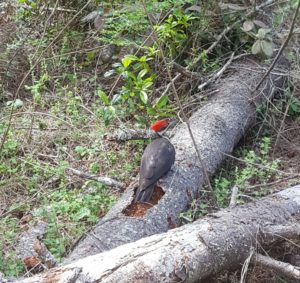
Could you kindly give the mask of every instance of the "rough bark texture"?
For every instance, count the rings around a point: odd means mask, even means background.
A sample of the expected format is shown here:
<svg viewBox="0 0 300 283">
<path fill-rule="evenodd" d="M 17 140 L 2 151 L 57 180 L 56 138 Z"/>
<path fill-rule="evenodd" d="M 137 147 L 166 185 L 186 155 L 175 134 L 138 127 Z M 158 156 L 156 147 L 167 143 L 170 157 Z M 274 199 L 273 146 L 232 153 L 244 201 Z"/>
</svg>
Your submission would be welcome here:
<svg viewBox="0 0 300 283">
<path fill-rule="evenodd" d="M 291 239 L 300 236 L 300 224 L 295 220 L 300 218 L 300 185 L 298 185 L 255 202 L 240 206 L 230 210 L 223 210 L 190 224 L 171 230 L 166 233 L 151 236 L 132 243 L 126 244 L 106 252 L 81 259 L 68 265 L 53 269 L 46 273 L 40 274 L 35 277 L 18 281 L 19 283 L 46 282 L 107 282 L 116 283 L 147 282 L 151 283 L 162 282 L 197 282 L 226 269 L 238 268 L 244 262 L 252 251 L 253 247 L 258 250 L 285 238 Z"/>
<path fill-rule="evenodd" d="M 203 171 L 198 159 L 186 126 L 182 124 L 178 128 L 172 140 L 176 150 L 176 160 L 172 170 L 161 180 L 160 185 L 165 192 L 165 194 L 158 204 L 148 210 L 143 218 L 126 217 L 122 212 L 133 200 L 133 192 L 132 188 L 127 189 L 115 206 L 78 244 L 65 261 L 67 263 L 80 258 L 108 250 L 127 243 L 135 241 L 144 237 L 168 231 L 170 226 L 179 224 L 179 215 L 188 208 L 193 197 L 197 194 L 199 189 L 205 182 Z M 257 92 L 251 93 L 265 70 L 253 59 L 245 59 L 234 65 L 231 72 L 214 87 L 219 91 L 209 102 L 191 117 L 190 124 L 202 158 L 210 175 L 214 173 L 225 157 L 224 153 L 231 153 L 236 144 L 255 120 L 256 112 L 256 106 L 270 98 L 274 91 L 274 87 L 283 87 L 284 79 L 278 75 L 272 75 L 269 81 L 264 84 Z"/>
</svg>

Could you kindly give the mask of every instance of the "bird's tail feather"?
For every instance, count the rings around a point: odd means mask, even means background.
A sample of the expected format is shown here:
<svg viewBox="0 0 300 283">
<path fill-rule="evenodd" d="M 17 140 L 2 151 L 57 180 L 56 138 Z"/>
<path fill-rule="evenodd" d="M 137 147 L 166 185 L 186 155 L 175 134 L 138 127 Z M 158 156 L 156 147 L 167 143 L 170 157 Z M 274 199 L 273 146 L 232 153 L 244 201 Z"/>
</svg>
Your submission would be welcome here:
<svg viewBox="0 0 300 283">
<path fill-rule="evenodd" d="M 137 190 L 134 202 L 149 202 L 149 200 L 150 200 L 154 190 L 155 184 L 151 184 L 151 185 L 147 187 L 144 189 L 139 187 Z"/>
</svg>

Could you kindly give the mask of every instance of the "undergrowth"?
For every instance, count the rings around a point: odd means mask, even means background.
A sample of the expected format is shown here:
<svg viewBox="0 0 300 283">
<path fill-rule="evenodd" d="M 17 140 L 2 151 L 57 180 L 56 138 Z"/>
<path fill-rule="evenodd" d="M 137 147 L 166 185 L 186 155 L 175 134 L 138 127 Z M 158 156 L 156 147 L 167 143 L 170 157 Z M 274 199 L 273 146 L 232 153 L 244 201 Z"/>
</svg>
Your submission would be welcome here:
<svg viewBox="0 0 300 283">
<path fill-rule="evenodd" d="M 211 199 L 211 195 L 208 194 L 208 189 L 200 192 L 201 196 L 199 202 L 196 200 L 192 203 L 191 208 L 186 212 L 181 215 L 183 220 L 189 222 L 193 221 L 198 218 L 203 216 L 216 209 L 224 208 L 228 207 L 233 186 L 238 187 L 238 192 L 236 200 L 236 204 L 241 204 L 259 197 L 266 195 L 269 191 L 263 186 L 275 178 L 280 178 L 279 169 L 280 159 L 270 159 L 270 137 L 262 137 L 258 150 L 246 149 L 239 149 L 234 154 L 235 161 L 228 166 L 216 173 L 212 180 L 213 194 L 213 199 Z"/>
</svg>

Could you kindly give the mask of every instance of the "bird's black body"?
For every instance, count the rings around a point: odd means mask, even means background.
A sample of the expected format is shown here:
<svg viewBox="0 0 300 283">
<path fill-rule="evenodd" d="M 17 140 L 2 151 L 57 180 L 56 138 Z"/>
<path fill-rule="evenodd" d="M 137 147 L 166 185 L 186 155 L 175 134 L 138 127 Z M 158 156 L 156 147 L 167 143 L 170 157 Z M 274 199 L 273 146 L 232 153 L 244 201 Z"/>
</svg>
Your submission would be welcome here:
<svg viewBox="0 0 300 283">
<path fill-rule="evenodd" d="M 171 142 L 165 138 L 158 138 L 151 142 L 146 148 L 142 156 L 141 162 L 140 171 L 139 187 L 136 194 L 135 201 L 145 202 L 149 201 L 152 195 L 156 182 L 164 175 L 170 170 L 175 160 L 175 149 Z"/>
</svg>

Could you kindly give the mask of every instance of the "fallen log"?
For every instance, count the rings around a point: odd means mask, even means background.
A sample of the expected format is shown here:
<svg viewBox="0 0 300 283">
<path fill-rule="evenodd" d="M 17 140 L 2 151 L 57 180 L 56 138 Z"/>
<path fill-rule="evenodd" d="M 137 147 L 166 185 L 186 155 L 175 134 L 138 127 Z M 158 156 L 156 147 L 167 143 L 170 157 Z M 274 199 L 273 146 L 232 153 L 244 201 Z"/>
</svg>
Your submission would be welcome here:
<svg viewBox="0 0 300 283">
<path fill-rule="evenodd" d="M 268 246 L 284 239 L 294 239 L 300 235 L 300 184 L 254 202 L 239 206 L 232 209 L 226 209 L 205 217 L 193 223 L 171 230 L 166 233 L 151 236 L 116 248 L 106 252 L 80 259 L 68 265 L 52 269 L 45 273 L 29 278 L 16 281 L 20 283 L 73 282 L 112 282 L 128 283 L 135 282 L 195 282 L 212 276 L 221 271 L 235 269 L 242 265 L 252 251 L 264 251 Z"/>
<path fill-rule="evenodd" d="M 79 258 L 109 250 L 116 247 L 151 235 L 165 232 L 172 228 L 177 227 L 180 223 L 180 213 L 187 210 L 192 200 L 198 193 L 199 188 L 205 183 L 203 171 L 187 129 L 186 125 L 182 124 L 178 127 L 174 136 L 171 140 L 176 150 L 176 160 L 172 170 L 159 183 L 161 190 L 157 199 L 143 215 L 136 214 L 136 208 L 131 205 L 134 194 L 132 187 L 128 188 L 116 204 L 107 214 L 76 246 L 66 259 L 64 263 L 69 263 Z M 209 174 L 213 174 L 225 158 L 227 154 L 231 153 L 235 145 L 255 121 L 256 113 L 256 107 L 269 100 L 278 88 L 282 88 L 285 80 L 282 75 L 282 68 L 287 64 L 283 63 L 278 64 L 281 69 L 280 75 L 275 70 L 257 91 L 253 92 L 265 69 L 252 57 L 240 60 L 231 67 L 232 73 L 221 80 L 214 87 L 219 91 L 206 105 L 192 115 L 190 123 L 202 160 Z"/>
</svg>

